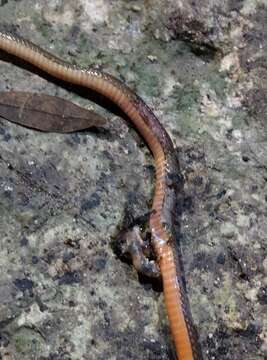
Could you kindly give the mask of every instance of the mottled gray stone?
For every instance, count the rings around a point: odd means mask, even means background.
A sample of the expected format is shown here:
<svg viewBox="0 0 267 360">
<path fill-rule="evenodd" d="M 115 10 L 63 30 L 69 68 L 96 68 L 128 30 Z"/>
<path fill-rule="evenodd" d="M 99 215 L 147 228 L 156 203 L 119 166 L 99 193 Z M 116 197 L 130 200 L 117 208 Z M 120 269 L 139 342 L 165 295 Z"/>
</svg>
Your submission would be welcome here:
<svg viewBox="0 0 267 360">
<path fill-rule="evenodd" d="M 106 1 L 102 0 L 56 1 L 9 0 L 0 2 L 0 22 L 2 28 L 13 30 L 66 60 L 85 66 L 93 63 L 127 82 L 154 110 L 170 134 L 180 153 L 181 166 L 186 182 L 181 244 L 188 290 L 193 316 L 199 332 L 205 359 L 260 360 L 267 356 L 266 333 L 266 253 L 267 157 L 266 106 L 267 82 L 266 61 L 267 17 L 266 0 L 222 1 Z M 141 282 L 132 267 L 117 258 L 111 245 L 122 223 L 126 209 L 130 203 L 133 216 L 143 215 L 148 211 L 153 191 L 153 163 L 148 151 L 139 137 L 107 104 L 104 110 L 88 99 L 79 97 L 72 87 L 66 87 L 24 67 L 1 54 L 0 69 L 1 75 L 0 90 L 14 89 L 60 96 L 86 106 L 92 106 L 110 120 L 104 129 L 67 135 L 38 133 L 0 120 L 0 359 L 38 360 L 73 359 L 95 360 L 108 359 L 174 359 L 162 295 L 149 284 Z"/>
</svg>

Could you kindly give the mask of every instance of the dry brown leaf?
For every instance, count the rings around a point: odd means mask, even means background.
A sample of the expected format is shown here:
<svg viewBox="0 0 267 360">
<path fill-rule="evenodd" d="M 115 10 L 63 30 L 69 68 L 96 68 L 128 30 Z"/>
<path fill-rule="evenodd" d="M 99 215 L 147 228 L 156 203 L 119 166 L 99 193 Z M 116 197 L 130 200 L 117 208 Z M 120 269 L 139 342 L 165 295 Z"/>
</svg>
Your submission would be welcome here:
<svg viewBox="0 0 267 360">
<path fill-rule="evenodd" d="M 106 123 L 106 119 L 92 111 L 83 108 L 67 100 L 55 96 L 51 96 L 43 94 L 35 94 L 26 92 L 12 91 L 10 92 L 0 92 L 0 116 L 12 122 L 31 128 L 46 132 L 56 132 L 67 133 L 85 129 L 94 126 L 101 126 Z"/>
</svg>

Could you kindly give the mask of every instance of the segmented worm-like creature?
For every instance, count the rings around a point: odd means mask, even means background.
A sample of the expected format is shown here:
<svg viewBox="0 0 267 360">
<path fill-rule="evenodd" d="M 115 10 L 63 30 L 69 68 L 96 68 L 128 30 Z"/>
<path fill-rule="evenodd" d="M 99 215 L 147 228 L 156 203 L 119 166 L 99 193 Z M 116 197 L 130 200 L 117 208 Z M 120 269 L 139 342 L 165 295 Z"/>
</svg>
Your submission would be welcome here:
<svg viewBox="0 0 267 360">
<path fill-rule="evenodd" d="M 156 175 L 156 182 L 151 214 L 149 222 L 152 243 L 160 270 L 162 278 L 165 302 L 172 335 L 175 345 L 178 360 L 201 360 L 202 356 L 191 315 L 182 274 L 182 266 L 175 234 L 176 208 L 176 201 L 182 186 L 178 162 L 171 139 L 162 125 L 153 113 L 140 97 L 139 97 L 125 85 L 114 77 L 94 68 L 80 69 L 59 59 L 30 42 L 8 32 L 0 32 L 0 49 L 5 51 L 35 66 L 45 72 L 57 78 L 73 84 L 80 85 L 103 95 L 117 105 L 128 117 L 143 137 L 152 153 L 155 161 Z"/>
</svg>

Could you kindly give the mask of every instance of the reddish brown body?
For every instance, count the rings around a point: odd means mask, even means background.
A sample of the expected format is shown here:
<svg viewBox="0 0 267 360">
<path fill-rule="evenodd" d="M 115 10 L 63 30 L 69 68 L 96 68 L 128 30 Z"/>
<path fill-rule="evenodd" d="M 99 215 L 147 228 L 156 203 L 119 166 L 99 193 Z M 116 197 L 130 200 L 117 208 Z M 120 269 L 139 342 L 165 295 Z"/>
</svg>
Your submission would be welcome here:
<svg viewBox="0 0 267 360">
<path fill-rule="evenodd" d="M 182 278 L 182 268 L 175 236 L 176 200 L 181 188 L 181 179 L 179 182 L 179 167 L 171 140 L 163 127 L 153 113 L 142 100 L 125 85 L 113 77 L 98 70 L 92 69 L 83 70 L 62 61 L 31 43 L 9 33 L 0 32 L 0 49 L 1 49 L 26 61 L 55 77 L 71 83 L 86 87 L 99 93 L 111 100 L 124 111 L 144 138 L 154 157 L 156 169 L 156 183 L 151 216 L 149 221 L 152 238 L 152 243 L 155 251 L 162 276 L 165 302 L 178 360 L 201 360 L 202 356 L 193 324 Z"/>
</svg>

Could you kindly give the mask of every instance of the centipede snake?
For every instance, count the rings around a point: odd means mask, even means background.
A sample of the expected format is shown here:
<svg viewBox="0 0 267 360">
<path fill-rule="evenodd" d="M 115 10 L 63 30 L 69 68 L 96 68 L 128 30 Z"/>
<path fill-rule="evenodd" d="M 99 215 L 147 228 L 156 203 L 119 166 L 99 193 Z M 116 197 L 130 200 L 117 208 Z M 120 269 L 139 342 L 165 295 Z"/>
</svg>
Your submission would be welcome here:
<svg viewBox="0 0 267 360">
<path fill-rule="evenodd" d="M 160 269 L 163 285 L 164 297 L 171 331 L 178 359 L 183 360 L 201 360 L 202 356 L 197 335 L 193 323 L 188 300 L 183 280 L 182 267 L 174 228 L 177 194 L 180 188 L 179 182 L 181 182 L 179 165 L 173 144 L 167 132 L 153 113 L 143 100 L 118 79 L 93 67 L 86 69 L 81 69 L 57 58 L 30 42 L 8 32 L 0 31 L 0 49 L 27 62 L 58 79 L 87 88 L 104 96 L 113 102 L 125 113 L 144 139 L 154 158 L 156 173 L 156 182 L 151 214 L 149 222 L 152 243 Z"/>
</svg>

